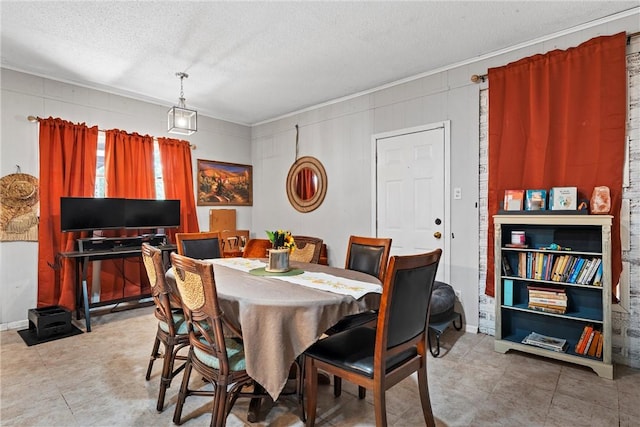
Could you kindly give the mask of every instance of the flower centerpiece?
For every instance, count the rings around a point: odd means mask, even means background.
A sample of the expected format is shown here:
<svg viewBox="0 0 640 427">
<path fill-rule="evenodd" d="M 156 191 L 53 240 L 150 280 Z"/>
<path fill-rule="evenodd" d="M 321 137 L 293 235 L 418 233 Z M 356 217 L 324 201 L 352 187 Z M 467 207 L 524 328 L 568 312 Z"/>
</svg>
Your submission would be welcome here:
<svg viewBox="0 0 640 427">
<path fill-rule="evenodd" d="M 273 248 L 268 250 L 269 260 L 269 265 L 264 269 L 269 272 L 286 272 L 290 270 L 289 263 L 289 256 L 292 251 L 295 250 L 295 242 L 293 237 L 289 231 L 277 230 L 275 231 L 266 231 L 268 237 L 271 243 Z"/>
</svg>

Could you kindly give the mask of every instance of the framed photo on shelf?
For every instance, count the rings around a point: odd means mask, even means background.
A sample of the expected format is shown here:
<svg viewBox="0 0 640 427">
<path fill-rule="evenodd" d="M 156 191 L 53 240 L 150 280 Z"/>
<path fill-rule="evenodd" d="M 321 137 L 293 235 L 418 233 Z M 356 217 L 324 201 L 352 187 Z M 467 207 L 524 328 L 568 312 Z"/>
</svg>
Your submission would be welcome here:
<svg viewBox="0 0 640 427">
<path fill-rule="evenodd" d="M 252 206 L 253 202 L 252 166 L 225 162 L 197 159 L 197 206 L 221 206 L 241 205 Z"/>
</svg>

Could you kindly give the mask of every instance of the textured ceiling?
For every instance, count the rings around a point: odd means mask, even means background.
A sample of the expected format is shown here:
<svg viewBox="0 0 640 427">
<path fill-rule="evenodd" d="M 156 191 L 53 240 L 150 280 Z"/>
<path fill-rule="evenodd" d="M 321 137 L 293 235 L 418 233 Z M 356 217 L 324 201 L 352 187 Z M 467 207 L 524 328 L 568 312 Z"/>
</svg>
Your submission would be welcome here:
<svg viewBox="0 0 640 427">
<path fill-rule="evenodd" d="M 368 2 L 306 2 L 86 1 L 0 1 L 1 22 L 1 66 L 169 106 L 177 103 L 180 85 L 175 73 L 182 70 L 190 75 L 183 84 L 187 107 L 196 109 L 200 114 L 245 124 L 254 124 L 305 108 L 492 53 L 632 9 L 638 14 L 639 1 L 513 1 L 491 2 L 478 1 Z"/>
</svg>

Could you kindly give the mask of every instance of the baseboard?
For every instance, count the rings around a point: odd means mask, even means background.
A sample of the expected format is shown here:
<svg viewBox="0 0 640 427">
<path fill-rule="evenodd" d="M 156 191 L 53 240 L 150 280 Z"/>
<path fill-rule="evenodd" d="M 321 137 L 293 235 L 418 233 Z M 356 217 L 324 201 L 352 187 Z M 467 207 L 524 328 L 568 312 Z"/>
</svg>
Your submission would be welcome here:
<svg viewBox="0 0 640 427">
<path fill-rule="evenodd" d="M 29 322 L 26 318 L 25 320 L 16 321 L 14 322 L 4 323 L 0 324 L 0 331 L 10 330 L 15 329 L 23 329 L 29 326 Z"/>
</svg>

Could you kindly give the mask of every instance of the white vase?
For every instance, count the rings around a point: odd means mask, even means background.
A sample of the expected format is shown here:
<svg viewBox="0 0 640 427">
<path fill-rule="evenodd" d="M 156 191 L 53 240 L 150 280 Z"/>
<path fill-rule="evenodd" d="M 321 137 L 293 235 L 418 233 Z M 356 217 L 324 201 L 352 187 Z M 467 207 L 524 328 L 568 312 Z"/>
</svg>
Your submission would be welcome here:
<svg viewBox="0 0 640 427">
<path fill-rule="evenodd" d="M 265 271 L 270 272 L 286 272 L 290 270 L 289 263 L 289 259 L 290 249 L 286 248 L 280 249 L 268 249 L 269 260 L 269 264 L 265 269 Z"/>
</svg>

